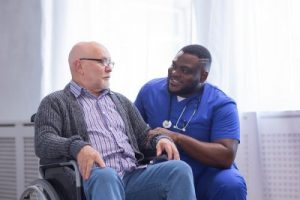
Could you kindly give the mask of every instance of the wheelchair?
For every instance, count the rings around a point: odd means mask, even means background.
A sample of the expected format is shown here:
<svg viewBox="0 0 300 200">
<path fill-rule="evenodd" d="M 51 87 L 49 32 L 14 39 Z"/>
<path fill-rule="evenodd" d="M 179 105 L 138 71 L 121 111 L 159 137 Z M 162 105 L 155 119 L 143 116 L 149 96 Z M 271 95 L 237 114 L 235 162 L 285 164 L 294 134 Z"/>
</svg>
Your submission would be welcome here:
<svg viewBox="0 0 300 200">
<path fill-rule="evenodd" d="M 82 183 L 82 178 L 77 164 L 75 160 L 66 161 L 51 164 L 41 165 L 39 168 L 40 178 L 32 182 L 24 191 L 20 196 L 20 200 L 86 200 L 83 190 Z M 166 161 L 168 160 L 165 152 L 160 156 L 155 156 L 155 152 L 149 152 L 151 151 L 145 153 L 145 156 L 151 159 L 145 160 L 143 164 L 152 163 L 150 164 L 155 164 Z M 34 122 L 35 114 L 31 118 L 31 122 Z"/>
<path fill-rule="evenodd" d="M 29 185 L 21 195 L 20 200 L 31 200 L 35 199 L 40 200 L 68 200 L 66 199 L 75 200 L 85 200 L 82 184 L 82 180 L 77 164 L 73 159 L 71 161 L 52 164 L 42 165 L 39 168 L 41 178 L 34 181 Z"/>
</svg>

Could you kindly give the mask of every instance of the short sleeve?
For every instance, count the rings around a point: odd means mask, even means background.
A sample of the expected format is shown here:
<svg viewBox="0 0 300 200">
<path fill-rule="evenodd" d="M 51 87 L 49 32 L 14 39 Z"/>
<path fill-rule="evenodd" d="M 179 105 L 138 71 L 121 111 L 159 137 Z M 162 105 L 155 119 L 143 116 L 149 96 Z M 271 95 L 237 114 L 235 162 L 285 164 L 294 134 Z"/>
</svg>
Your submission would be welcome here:
<svg viewBox="0 0 300 200">
<path fill-rule="evenodd" d="M 211 140 L 214 141 L 221 139 L 235 139 L 239 141 L 240 139 L 240 129 L 238 113 L 237 108 L 235 103 L 231 102 L 228 103 L 224 105 L 223 105 L 216 109 L 213 115 L 211 131 Z"/>
</svg>

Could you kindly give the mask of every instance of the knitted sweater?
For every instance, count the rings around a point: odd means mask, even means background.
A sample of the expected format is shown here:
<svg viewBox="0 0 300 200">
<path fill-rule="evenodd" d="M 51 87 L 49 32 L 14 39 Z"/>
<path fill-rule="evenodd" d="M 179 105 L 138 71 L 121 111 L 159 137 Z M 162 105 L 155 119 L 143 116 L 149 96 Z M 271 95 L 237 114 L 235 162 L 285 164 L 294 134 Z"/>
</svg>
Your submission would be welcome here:
<svg viewBox="0 0 300 200">
<path fill-rule="evenodd" d="M 84 119 L 84 114 L 74 95 L 71 93 L 69 83 L 64 89 L 53 93 L 47 96 L 42 100 L 35 117 L 35 153 L 40 159 L 40 163 L 44 164 L 64 161 L 72 159 L 76 160 L 77 154 L 83 146 L 90 144 L 87 130 L 87 126 Z M 155 144 L 155 138 L 152 138 L 150 142 L 148 142 L 147 134 L 150 128 L 148 126 L 143 120 L 135 106 L 125 97 L 119 93 L 109 92 L 109 94 L 125 124 L 126 132 L 135 154 L 138 161 L 142 161 L 144 158 L 142 151 L 146 150 L 146 146 L 153 151 Z"/>
</svg>

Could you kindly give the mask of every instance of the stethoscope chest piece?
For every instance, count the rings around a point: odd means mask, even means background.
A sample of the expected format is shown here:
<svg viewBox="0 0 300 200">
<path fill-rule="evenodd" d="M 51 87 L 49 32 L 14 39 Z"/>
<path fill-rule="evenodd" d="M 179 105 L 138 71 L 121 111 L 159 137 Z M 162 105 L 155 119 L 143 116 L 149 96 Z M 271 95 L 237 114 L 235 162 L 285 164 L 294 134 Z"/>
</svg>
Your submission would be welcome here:
<svg viewBox="0 0 300 200">
<path fill-rule="evenodd" d="M 162 124 L 163 127 L 169 129 L 167 128 L 171 128 L 172 124 L 173 123 L 169 120 L 164 120 Z"/>
</svg>

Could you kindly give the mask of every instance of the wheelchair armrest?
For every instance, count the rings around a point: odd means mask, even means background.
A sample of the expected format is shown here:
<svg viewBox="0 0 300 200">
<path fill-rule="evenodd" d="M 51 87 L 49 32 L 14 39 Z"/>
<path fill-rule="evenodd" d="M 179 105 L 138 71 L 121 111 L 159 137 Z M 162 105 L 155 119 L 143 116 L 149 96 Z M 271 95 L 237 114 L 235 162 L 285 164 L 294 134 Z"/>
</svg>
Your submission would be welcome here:
<svg viewBox="0 0 300 200">
<path fill-rule="evenodd" d="M 40 165 L 39 169 L 40 173 L 44 179 L 45 175 L 45 171 L 48 169 L 55 168 L 65 167 L 68 167 L 74 171 L 75 176 L 76 192 L 76 196 L 78 200 L 82 199 L 82 181 L 80 172 L 76 161 L 75 160 L 71 160 L 69 161 L 57 163 L 54 163 L 42 165 Z"/>
<path fill-rule="evenodd" d="M 72 160 L 68 161 L 59 163 L 54 163 L 42 165 L 40 165 L 39 170 L 42 177 L 45 177 L 45 173 L 46 169 L 56 168 L 61 167 L 68 167 L 74 170 L 76 183 L 76 187 L 81 187 L 81 177 L 79 169 L 76 161 Z"/>
<path fill-rule="evenodd" d="M 150 162 L 150 164 L 155 164 L 163 162 L 168 161 L 168 156 L 166 154 L 162 154 L 159 156 L 157 156 L 153 158 Z"/>
</svg>

